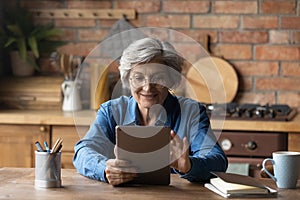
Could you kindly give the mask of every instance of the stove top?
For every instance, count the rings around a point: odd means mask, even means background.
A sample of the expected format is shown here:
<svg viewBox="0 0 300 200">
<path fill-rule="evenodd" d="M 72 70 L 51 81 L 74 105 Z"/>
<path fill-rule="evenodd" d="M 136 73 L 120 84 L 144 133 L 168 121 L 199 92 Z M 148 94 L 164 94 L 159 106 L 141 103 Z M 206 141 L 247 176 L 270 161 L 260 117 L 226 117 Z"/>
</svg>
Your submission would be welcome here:
<svg viewBox="0 0 300 200">
<path fill-rule="evenodd" d="M 297 114 L 297 110 L 285 104 L 277 104 L 271 105 L 267 104 L 263 105 L 257 104 L 243 104 L 239 105 L 233 102 L 234 103 L 216 104 L 207 104 L 205 105 L 207 112 L 210 116 L 219 117 L 226 117 L 226 119 L 230 119 L 253 120 L 257 120 L 278 121 L 289 121 Z"/>
</svg>

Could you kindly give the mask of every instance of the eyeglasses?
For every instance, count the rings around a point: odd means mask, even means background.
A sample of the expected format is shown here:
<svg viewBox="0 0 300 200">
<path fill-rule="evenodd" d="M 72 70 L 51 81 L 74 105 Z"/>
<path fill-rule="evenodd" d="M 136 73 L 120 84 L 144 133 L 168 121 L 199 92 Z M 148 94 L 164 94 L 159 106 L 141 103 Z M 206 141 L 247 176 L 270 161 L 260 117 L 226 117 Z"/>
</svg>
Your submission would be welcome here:
<svg viewBox="0 0 300 200">
<path fill-rule="evenodd" d="M 143 86 L 147 83 L 152 84 L 154 84 L 158 86 L 163 87 L 161 88 L 168 86 L 166 85 L 167 81 L 167 75 L 163 73 L 159 73 L 161 74 L 156 74 L 152 76 L 149 78 L 144 78 L 146 77 L 142 74 L 135 74 L 131 77 L 128 79 L 130 80 L 132 85 L 134 88 L 138 88 Z"/>
</svg>

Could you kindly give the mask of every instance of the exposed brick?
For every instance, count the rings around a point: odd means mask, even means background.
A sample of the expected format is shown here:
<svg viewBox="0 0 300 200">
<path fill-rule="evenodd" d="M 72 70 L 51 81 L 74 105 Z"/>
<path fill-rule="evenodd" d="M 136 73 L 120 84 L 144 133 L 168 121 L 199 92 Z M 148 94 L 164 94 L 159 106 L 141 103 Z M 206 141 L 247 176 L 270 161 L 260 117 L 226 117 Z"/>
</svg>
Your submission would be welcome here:
<svg viewBox="0 0 300 200">
<path fill-rule="evenodd" d="M 294 32 L 293 34 L 293 38 L 292 43 L 295 44 L 299 44 L 300 42 L 300 31 L 298 32 Z"/>
<path fill-rule="evenodd" d="M 108 30 L 103 29 L 101 30 L 79 30 L 79 40 L 82 41 L 94 41 L 99 42 L 103 40 L 107 35 L 108 34 Z"/>
<path fill-rule="evenodd" d="M 269 40 L 270 40 L 269 42 L 273 44 L 289 44 L 291 41 L 290 37 L 290 33 L 287 31 L 270 30 L 269 33 Z"/>
<path fill-rule="evenodd" d="M 147 16 L 146 17 L 146 26 L 159 27 L 178 28 L 189 28 L 190 26 L 190 16 L 188 15 L 149 15 Z"/>
<path fill-rule="evenodd" d="M 233 63 L 238 73 L 244 76 L 273 76 L 278 75 L 279 69 L 279 67 L 278 62 L 272 62 L 254 61 L 235 61 Z"/>
<path fill-rule="evenodd" d="M 189 36 L 200 43 L 207 33 L 210 37 L 210 48 L 215 56 L 222 56 L 233 64 L 239 76 L 239 91 L 234 101 L 238 103 L 286 103 L 292 106 L 300 107 L 300 90 L 296 87 L 299 83 L 300 71 L 299 61 L 300 51 L 300 27 L 299 22 L 300 6 L 297 0 L 178 0 L 150 0 L 144 1 L 136 0 L 40 0 L 11 0 L 3 2 L 4 7 L 18 3 L 27 8 L 76 8 L 80 9 L 99 8 L 108 8 L 135 9 L 137 13 L 136 19 L 129 21 L 136 27 L 154 26 L 172 28 Z M 48 19 L 35 19 L 36 23 L 46 24 L 53 21 L 57 27 L 63 29 L 63 36 L 58 39 L 71 42 L 58 50 L 63 52 L 86 56 L 98 44 L 98 40 L 104 37 L 106 32 L 112 27 L 116 20 L 86 20 L 74 19 L 74 22 Z M 185 37 L 176 34 L 171 37 L 177 48 L 191 59 L 196 59 L 197 47 L 181 43 L 188 42 Z M 166 34 L 158 31 L 154 34 L 161 38 L 168 38 Z M 277 83 L 280 87 L 272 86 Z"/>
<path fill-rule="evenodd" d="M 77 35 L 76 37 L 77 30 L 71 29 L 62 29 L 63 32 L 61 38 L 60 36 L 61 40 L 66 41 L 75 41 L 77 39 Z"/>
<path fill-rule="evenodd" d="M 55 22 L 55 26 L 58 27 L 77 27 L 75 28 L 82 27 L 95 27 L 96 25 L 96 21 L 93 19 L 56 19 Z"/>
<path fill-rule="evenodd" d="M 144 13 L 159 12 L 161 8 L 161 1 L 159 0 L 149 0 L 145 1 L 135 0 L 119 0 L 115 2 L 115 8 L 119 8 L 130 9 L 130 8 L 134 9 L 139 13 Z"/>
<path fill-rule="evenodd" d="M 76 43 L 78 44 L 72 43 L 70 43 L 68 44 L 58 48 L 58 52 L 63 53 L 71 54 L 81 56 L 87 56 L 91 51 L 92 50 L 97 46 L 97 43 Z"/>
<path fill-rule="evenodd" d="M 253 82 L 252 77 L 239 77 L 239 85 L 238 87 L 239 91 L 250 91 L 253 87 Z"/>
<path fill-rule="evenodd" d="M 192 44 L 186 43 L 175 43 L 174 45 L 177 51 L 186 59 L 190 62 L 193 63 L 199 60 L 199 58 L 204 57 L 208 55 L 207 51 L 204 50 L 199 44 L 195 43 L 190 43 Z"/>
<path fill-rule="evenodd" d="M 210 7 L 209 1 L 203 1 L 187 0 L 183 1 L 179 0 L 166 0 L 164 1 L 163 2 L 163 8 L 164 12 L 179 13 L 206 13 L 209 11 Z"/>
<path fill-rule="evenodd" d="M 110 28 L 118 21 L 114 19 L 99 19 L 99 25 L 100 29 L 104 28 L 107 29 L 105 28 Z M 128 24 L 129 23 L 135 27 L 142 27 L 142 21 L 140 16 L 138 16 L 134 19 L 130 20 L 128 20 Z"/>
<path fill-rule="evenodd" d="M 239 24 L 239 17 L 237 16 L 221 15 L 223 16 L 212 16 L 204 15 L 206 16 L 198 15 L 196 16 L 194 16 L 193 23 L 193 27 L 198 28 L 215 28 L 220 29 L 225 28 L 223 29 L 229 28 L 231 29 L 238 28 Z"/>
<path fill-rule="evenodd" d="M 252 57 L 251 46 L 249 45 L 231 45 L 227 44 L 225 45 L 218 45 L 212 48 L 211 50 L 213 54 L 218 56 L 223 57 L 226 59 L 251 59 Z"/>
<path fill-rule="evenodd" d="M 52 19 L 48 19 L 44 18 L 33 17 L 33 20 L 34 24 L 38 25 L 42 25 L 53 24 L 53 20 Z"/>
<path fill-rule="evenodd" d="M 257 46 L 256 49 L 256 59 L 261 60 L 300 60 L 300 47 L 286 46 Z"/>
<path fill-rule="evenodd" d="M 296 77 L 300 77 L 300 62 L 284 62 L 281 64 L 282 74 L 284 76 L 289 76 Z"/>
<path fill-rule="evenodd" d="M 278 17 L 276 16 L 245 16 L 244 15 L 242 25 L 243 23 L 243 28 L 248 29 L 273 29 L 278 28 Z"/>
<path fill-rule="evenodd" d="M 214 13 L 225 14 L 256 14 L 258 11 L 258 6 L 256 1 L 216 1 L 214 2 L 213 3 L 213 9 Z"/>
<path fill-rule="evenodd" d="M 278 94 L 278 103 L 283 104 L 287 104 L 292 107 L 298 108 L 298 112 L 299 111 L 300 105 L 300 93 L 285 92 L 281 91 Z"/>
<path fill-rule="evenodd" d="M 87 0 L 89 1 L 80 1 L 68 0 L 67 3 L 67 7 L 69 8 L 78 9 L 76 8 L 89 9 L 95 9 L 99 8 L 101 9 L 112 8 L 112 1 L 107 0 L 95 1 Z"/>
<path fill-rule="evenodd" d="M 265 31 L 222 31 L 220 34 L 220 42 L 225 43 L 254 43 L 252 44 L 259 43 L 266 43 L 268 40 L 268 33 Z"/>
<path fill-rule="evenodd" d="M 299 88 L 300 83 L 300 79 L 298 78 L 257 78 L 256 82 L 256 86 L 257 90 L 291 90 L 300 91 L 300 86 Z"/>
<path fill-rule="evenodd" d="M 266 14 L 295 14 L 296 12 L 296 4 L 295 0 L 263 0 L 261 3 L 261 13 Z"/>
<path fill-rule="evenodd" d="M 169 29 L 165 29 L 155 28 L 153 29 L 144 29 L 143 32 L 145 35 L 152 37 L 153 36 L 161 39 L 162 40 L 166 40 L 170 41 L 171 39 L 167 30 Z"/>
<path fill-rule="evenodd" d="M 136 19 L 129 20 L 129 23 L 133 25 L 135 27 L 144 27 L 144 25 L 141 17 L 139 16 L 137 16 Z"/>
<path fill-rule="evenodd" d="M 276 102 L 275 97 L 275 92 L 239 92 L 236 98 L 235 99 L 236 102 L 240 104 L 244 103 L 248 103 L 265 104 L 270 103 L 268 104 L 273 104 Z"/>
<path fill-rule="evenodd" d="M 100 29 L 105 28 L 110 28 L 115 24 L 117 20 L 113 19 L 99 19 L 99 25 Z"/>
<path fill-rule="evenodd" d="M 300 29 L 300 17 L 282 17 L 281 22 L 281 27 L 287 29 Z"/>
<path fill-rule="evenodd" d="M 174 41 L 184 41 L 182 42 L 188 41 L 185 39 L 187 38 L 183 36 L 186 35 L 194 40 L 198 42 L 204 47 L 208 45 L 209 44 L 204 44 L 205 37 L 207 38 L 208 36 L 209 41 L 207 41 L 207 43 L 211 42 L 213 43 L 217 42 L 217 31 L 211 30 L 195 30 L 189 29 L 187 30 L 183 29 L 178 31 L 184 35 L 178 34 L 174 35 Z M 190 39 L 187 40 L 190 41 Z"/>
<path fill-rule="evenodd" d="M 65 6 L 63 1 L 55 1 L 39 0 L 40 1 L 32 0 L 25 0 L 27 1 L 22 0 L 24 1 L 19 1 L 22 8 L 23 7 L 33 9 L 41 9 L 58 8 L 64 8 Z"/>
</svg>

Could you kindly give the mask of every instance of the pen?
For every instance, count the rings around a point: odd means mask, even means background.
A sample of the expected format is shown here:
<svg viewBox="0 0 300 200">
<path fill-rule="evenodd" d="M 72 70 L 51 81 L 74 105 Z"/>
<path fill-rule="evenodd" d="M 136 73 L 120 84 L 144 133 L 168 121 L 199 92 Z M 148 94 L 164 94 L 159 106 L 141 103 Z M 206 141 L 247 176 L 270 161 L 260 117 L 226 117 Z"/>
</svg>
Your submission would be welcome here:
<svg viewBox="0 0 300 200">
<path fill-rule="evenodd" d="M 62 147 L 62 145 L 61 143 L 56 152 L 56 153 L 60 151 Z"/>
<path fill-rule="evenodd" d="M 48 145 L 46 141 L 44 141 L 44 145 L 46 149 L 47 152 L 50 153 L 50 150 Z"/>
<path fill-rule="evenodd" d="M 38 141 L 36 141 L 35 144 L 37 148 L 37 149 L 39 152 L 43 152 L 44 151 L 42 147 Z"/>
</svg>

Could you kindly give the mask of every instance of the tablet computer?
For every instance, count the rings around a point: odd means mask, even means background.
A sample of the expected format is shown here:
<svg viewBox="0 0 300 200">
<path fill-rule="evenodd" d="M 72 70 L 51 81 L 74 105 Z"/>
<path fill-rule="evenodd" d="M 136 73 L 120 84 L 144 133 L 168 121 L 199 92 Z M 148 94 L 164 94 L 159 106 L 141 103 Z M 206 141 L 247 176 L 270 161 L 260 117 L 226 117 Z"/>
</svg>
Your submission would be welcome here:
<svg viewBox="0 0 300 200">
<path fill-rule="evenodd" d="M 169 127 L 157 126 L 116 126 L 116 157 L 119 159 L 126 160 L 130 161 L 132 165 L 136 166 L 138 171 L 138 176 L 132 181 L 127 184 L 139 184 L 162 185 L 170 185 L 170 167 L 169 169 L 170 161 L 170 138 L 171 140 L 170 131 L 171 130 Z"/>
</svg>

